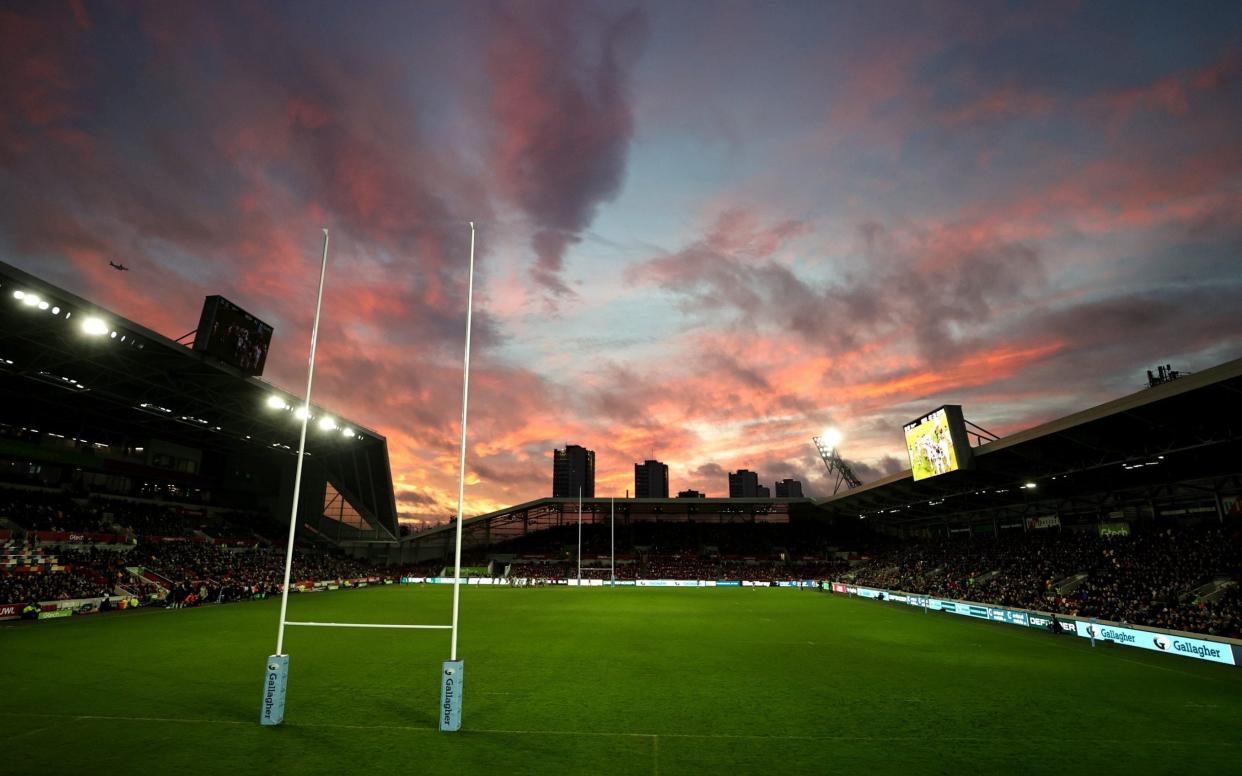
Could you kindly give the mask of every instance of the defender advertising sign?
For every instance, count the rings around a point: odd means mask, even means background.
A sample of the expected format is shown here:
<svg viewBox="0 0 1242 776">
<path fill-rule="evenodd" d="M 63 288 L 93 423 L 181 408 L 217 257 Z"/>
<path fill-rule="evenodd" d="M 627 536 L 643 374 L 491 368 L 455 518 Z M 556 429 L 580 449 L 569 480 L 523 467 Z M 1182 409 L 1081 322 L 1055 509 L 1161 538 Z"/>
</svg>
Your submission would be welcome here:
<svg viewBox="0 0 1242 776">
<path fill-rule="evenodd" d="M 287 685 L 289 656 L 285 655 L 274 655 L 268 657 L 265 665 L 263 699 L 261 711 L 261 725 L 280 725 L 283 721 Z"/>
<path fill-rule="evenodd" d="M 438 711 L 439 723 L 439 731 L 444 732 L 454 732 L 459 730 L 461 726 L 462 702 L 462 695 L 464 683 L 464 661 L 445 661 L 442 665 L 440 706 Z"/>
</svg>

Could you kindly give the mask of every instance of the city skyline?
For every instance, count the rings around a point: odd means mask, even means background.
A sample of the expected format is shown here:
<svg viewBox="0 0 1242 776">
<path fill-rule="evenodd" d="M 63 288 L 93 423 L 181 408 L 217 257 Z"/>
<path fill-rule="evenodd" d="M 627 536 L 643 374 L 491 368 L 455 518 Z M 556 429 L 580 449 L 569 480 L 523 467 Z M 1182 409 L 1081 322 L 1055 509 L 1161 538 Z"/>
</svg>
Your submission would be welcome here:
<svg viewBox="0 0 1242 776">
<path fill-rule="evenodd" d="M 598 493 L 624 493 L 635 461 L 660 457 L 676 489 L 719 493 L 728 473 L 742 468 L 801 481 L 808 496 L 828 496 L 832 487 L 811 438 L 829 425 L 841 429 L 840 453 L 865 482 L 908 467 L 901 425 L 943 404 L 962 404 L 967 418 L 1002 436 L 1140 390 L 1158 363 L 1192 373 L 1241 355 L 1242 128 L 1242 7 L 1226 4 L 927 4 L 502 2 L 483 4 L 91 4 L 87 2 L 0 3 L 0 87 L 10 108 L 0 121 L 0 250 L 5 261 L 174 339 L 195 327 L 204 296 L 220 294 L 275 328 L 263 378 L 296 395 L 304 381 L 323 227 L 332 229 L 314 401 L 387 436 L 399 508 L 405 520 L 441 521 L 455 511 L 469 220 L 479 226 L 465 513 L 478 515 L 543 495 L 553 449 L 569 438 L 599 454 Z"/>
</svg>

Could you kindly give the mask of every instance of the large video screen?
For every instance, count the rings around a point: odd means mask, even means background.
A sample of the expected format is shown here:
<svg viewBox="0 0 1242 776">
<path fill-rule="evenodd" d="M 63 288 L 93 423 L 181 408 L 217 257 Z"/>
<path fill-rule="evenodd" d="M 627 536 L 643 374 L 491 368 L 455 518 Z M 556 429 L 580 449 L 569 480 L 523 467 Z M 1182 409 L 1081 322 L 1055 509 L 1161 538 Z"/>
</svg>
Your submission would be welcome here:
<svg viewBox="0 0 1242 776">
<path fill-rule="evenodd" d="M 206 297 L 193 348 L 240 369 L 245 375 L 258 376 L 263 373 L 273 331 L 271 327 L 222 297 L 216 295 Z"/>
<path fill-rule="evenodd" d="M 960 406 L 946 405 L 904 426 L 904 434 L 914 480 L 918 481 L 964 468 L 971 452 L 969 447 Z"/>
</svg>

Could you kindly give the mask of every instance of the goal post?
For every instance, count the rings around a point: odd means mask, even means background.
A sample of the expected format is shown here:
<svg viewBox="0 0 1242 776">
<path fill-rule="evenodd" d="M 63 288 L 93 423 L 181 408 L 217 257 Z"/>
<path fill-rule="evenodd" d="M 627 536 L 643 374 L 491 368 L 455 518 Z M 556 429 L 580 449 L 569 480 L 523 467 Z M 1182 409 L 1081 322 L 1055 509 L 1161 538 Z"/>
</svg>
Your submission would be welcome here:
<svg viewBox="0 0 1242 776">
<path fill-rule="evenodd" d="M 312 329 L 305 395 L 300 411 L 301 429 L 284 569 L 276 653 L 268 656 L 265 663 L 260 723 L 266 727 L 283 724 L 288 683 L 289 655 L 284 653 L 284 637 L 287 626 L 346 628 L 383 628 L 417 630 L 447 630 L 451 631 L 449 660 L 443 662 L 440 678 L 439 730 L 450 732 L 459 730 L 461 725 L 464 679 L 464 662 L 458 658 L 458 631 L 460 607 L 461 558 L 467 431 L 468 399 L 475 248 L 475 223 L 470 221 L 470 236 L 466 328 L 464 354 L 460 453 L 451 624 L 395 624 L 292 621 L 286 619 L 307 431 L 309 420 L 315 358 L 328 256 L 328 229 L 323 229 L 324 238 L 316 305 Z"/>
</svg>

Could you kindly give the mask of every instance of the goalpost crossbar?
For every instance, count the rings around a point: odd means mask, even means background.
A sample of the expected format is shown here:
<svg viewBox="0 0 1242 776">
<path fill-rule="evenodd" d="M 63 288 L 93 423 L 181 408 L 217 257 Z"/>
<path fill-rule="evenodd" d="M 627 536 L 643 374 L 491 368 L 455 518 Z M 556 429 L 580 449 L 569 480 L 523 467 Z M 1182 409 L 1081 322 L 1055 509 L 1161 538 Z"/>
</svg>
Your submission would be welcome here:
<svg viewBox="0 0 1242 776">
<path fill-rule="evenodd" d="M 453 625 L 430 625 L 408 624 L 377 624 L 355 623 L 333 623 L 304 621 L 300 622 L 292 621 L 286 621 L 285 625 L 292 626 L 359 628 L 380 628 L 403 629 L 451 629 Z"/>
</svg>

